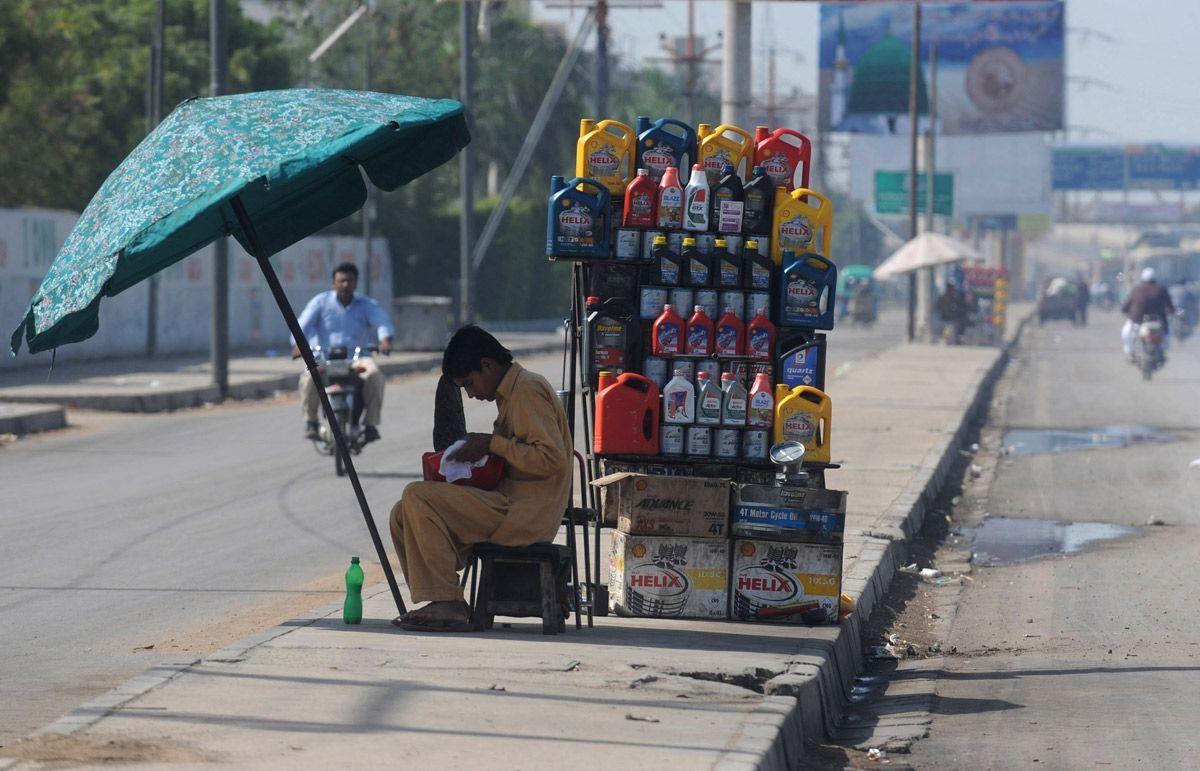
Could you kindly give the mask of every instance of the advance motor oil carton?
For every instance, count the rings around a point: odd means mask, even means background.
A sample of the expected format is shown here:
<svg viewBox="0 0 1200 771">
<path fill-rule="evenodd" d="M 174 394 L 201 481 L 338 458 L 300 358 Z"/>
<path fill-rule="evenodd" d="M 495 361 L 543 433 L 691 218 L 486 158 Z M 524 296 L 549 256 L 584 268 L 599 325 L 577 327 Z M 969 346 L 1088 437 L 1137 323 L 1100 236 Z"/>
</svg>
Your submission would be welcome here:
<svg viewBox="0 0 1200 771">
<path fill-rule="evenodd" d="M 729 545 L 728 540 L 631 535 L 617 531 L 613 533 L 610 557 L 609 597 L 611 610 L 619 615 L 629 616 L 726 619 L 728 607 Z M 834 595 L 835 619 L 837 599 Z"/>
<path fill-rule="evenodd" d="M 730 614 L 734 620 L 777 623 L 802 624 L 837 623 L 841 588 L 842 545 L 838 544 L 793 543 L 753 539 L 735 539 L 733 543 L 733 555 L 730 590 Z"/>
<path fill-rule="evenodd" d="M 682 537 L 720 538 L 727 536 L 731 480 L 724 478 L 702 478 L 687 476 L 670 476 L 624 473 L 611 473 L 591 483 L 600 490 L 602 515 L 605 523 L 625 533 Z"/>
</svg>

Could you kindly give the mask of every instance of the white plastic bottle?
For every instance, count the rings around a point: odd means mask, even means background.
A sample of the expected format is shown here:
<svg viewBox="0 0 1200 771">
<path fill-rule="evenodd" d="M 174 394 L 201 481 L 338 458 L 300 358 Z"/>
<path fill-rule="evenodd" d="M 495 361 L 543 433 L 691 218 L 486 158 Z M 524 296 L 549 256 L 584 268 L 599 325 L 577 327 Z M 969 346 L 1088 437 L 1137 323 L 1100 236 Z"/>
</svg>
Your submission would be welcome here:
<svg viewBox="0 0 1200 771">
<path fill-rule="evenodd" d="M 710 203 L 711 192 L 708 183 L 706 174 L 701 164 L 695 164 L 692 168 L 691 176 L 684 192 L 683 230 L 701 232 L 705 232 L 709 229 Z"/>
<path fill-rule="evenodd" d="M 662 419 L 663 423 L 689 425 L 694 424 L 696 414 L 695 401 L 695 389 L 684 370 L 676 369 L 673 378 L 663 387 L 663 412 Z"/>
<path fill-rule="evenodd" d="M 735 379 L 732 373 L 723 373 L 722 378 L 723 397 L 722 402 L 722 424 L 729 427 L 744 427 L 747 423 L 747 412 L 748 396 L 745 387 Z"/>
<path fill-rule="evenodd" d="M 721 424 L 722 419 L 723 395 L 720 387 L 712 382 L 708 372 L 698 372 L 697 377 L 697 400 L 696 423 L 700 425 L 716 426 Z"/>
</svg>

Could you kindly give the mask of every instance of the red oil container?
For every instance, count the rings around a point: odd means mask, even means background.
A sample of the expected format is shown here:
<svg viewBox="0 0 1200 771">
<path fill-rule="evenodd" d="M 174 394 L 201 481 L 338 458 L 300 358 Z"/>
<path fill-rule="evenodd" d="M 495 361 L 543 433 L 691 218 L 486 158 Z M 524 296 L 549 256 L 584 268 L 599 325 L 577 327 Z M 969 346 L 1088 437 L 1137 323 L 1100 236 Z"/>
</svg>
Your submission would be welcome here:
<svg viewBox="0 0 1200 771">
<path fill-rule="evenodd" d="M 758 126 L 755 135 L 755 165 L 761 167 L 773 180 L 775 185 L 786 187 L 788 191 L 799 188 L 807 188 L 809 183 L 811 159 L 811 142 L 808 137 L 792 129 L 780 128 L 771 133 L 766 127 Z"/>
<path fill-rule="evenodd" d="M 658 455 L 659 450 L 660 399 L 658 385 L 638 373 L 624 373 L 611 385 L 599 392 L 596 398 L 596 407 L 594 451 L 598 454 Z"/>
</svg>

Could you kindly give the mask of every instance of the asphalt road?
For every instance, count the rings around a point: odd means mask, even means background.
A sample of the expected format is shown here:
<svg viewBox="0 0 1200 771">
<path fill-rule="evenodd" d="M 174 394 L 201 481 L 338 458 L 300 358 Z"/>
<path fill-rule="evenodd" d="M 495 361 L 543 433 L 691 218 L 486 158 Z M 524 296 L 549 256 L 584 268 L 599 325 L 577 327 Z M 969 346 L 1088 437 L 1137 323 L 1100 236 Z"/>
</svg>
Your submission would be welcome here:
<svg viewBox="0 0 1200 771">
<path fill-rule="evenodd" d="M 312 607 L 338 600 L 339 577 L 352 555 L 362 555 L 369 583 L 383 578 L 348 482 L 334 477 L 332 459 L 319 456 L 300 438 L 301 422 L 294 399 L 157 415 L 75 418 L 86 426 L 0 447 L 0 484 L 6 504 L 0 511 L 0 689 L 0 746 L 9 743 L 152 665 L 169 658 L 197 656 Z M 365 491 L 390 554 L 386 523 L 388 511 L 408 481 L 419 478 L 419 456 L 429 448 L 435 377 L 416 376 L 390 382 L 385 402 L 382 440 L 356 459 Z M 899 341 L 903 326 L 900 311 L 891 311 L 873 329 L 847 328 L 833 332 L 828 365 L 830 374 Z M 488 431 L 495 408 L 478 402 L 469 407 L 468 426 Z M 526 362 L 557 383 L 562 357 L 549 356 Z"/>
<path fill-rule="evenodd" d="M 991 515 L 1142 526 L 1153 516 L 1165 523 L 1071 556 L 1057 556 L 1005 567 L 976 568 L 964 592 L 945 648 L 956 647 L 938 680 L 931 736 L 915 744 L 907 762 L 921 769 L 1082 768 L 1194 768 L 1197 764 L 1195 729 L 1200 723 L 1200 598 L 1195 578 L 1200 556 L 1200 469 L 1188 467 L 1200 454 L 1200 415 L 1197 410 L 1197 386 L 1200 381 L 1200 342 L 1193 340 L 1176 347 L 1166 368 L 1147 384 L 1122 360 L 1118 344 L 1119 317 L 1096 313 L 1085 330 L 1058 321 L 1030 329 L 1018 353 L 999 427 L 1086 428 L 1114 424 L 1142 425 L 1171 431 L 1176 441 L 1128 447 L 1008 456 L 998 464 L 988 497 Z"/>
</svg>

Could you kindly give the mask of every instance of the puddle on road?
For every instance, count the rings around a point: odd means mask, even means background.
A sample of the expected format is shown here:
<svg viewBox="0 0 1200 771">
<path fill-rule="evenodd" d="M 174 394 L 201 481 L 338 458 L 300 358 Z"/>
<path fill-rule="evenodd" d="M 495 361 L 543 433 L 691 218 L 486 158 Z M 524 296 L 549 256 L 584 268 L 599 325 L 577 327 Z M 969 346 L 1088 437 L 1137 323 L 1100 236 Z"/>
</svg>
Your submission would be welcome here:
<svg viewBox="0 0 1200 771">
<path fill-rule="evenodd" d="M 1003 446 L 1008 454 L 1042 454 L 1094 448 L 1122 448 L 1140 444 L 1169 442 L 1177 439 L 1171 433 L 1151 427 L 1135 425 L 1109 425 L 1081 430 L 1015 428 L 1004 432 Z"/>
<path fill-rule="evenodd" d="M 1138 532 L 1138 528 L 1097 522 L 1068 523 L 1048 520 L 990 517 L 977 527 L 964 530 L 965 534 L 973 537 L 971 562 L 975 565 L 990 567 L 1014 564 L 1045 556 L 1074 554 L 1095 543 L 1129 536 Z"/>
</svg>

